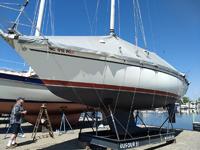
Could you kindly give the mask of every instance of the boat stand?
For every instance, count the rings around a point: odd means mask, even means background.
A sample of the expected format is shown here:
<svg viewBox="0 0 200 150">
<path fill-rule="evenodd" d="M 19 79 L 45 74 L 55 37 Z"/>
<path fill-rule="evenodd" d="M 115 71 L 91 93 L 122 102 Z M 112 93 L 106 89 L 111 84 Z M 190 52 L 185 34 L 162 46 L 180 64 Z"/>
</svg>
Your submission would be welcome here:
<svg viewBox="0 0 200 150">
<path fill-rule="evenodd" d="M 74 130 L 73 129 L 67 118 L 67 116 L 65 114 L 64 110 L 62 110 L 62 115 L 60 127 L 59 131 L 59 135 L 63 134 L 67 132 L 66 127 L 66 122 L 68 126 L 69 126 L 70 130 Z"/>
<path fill-rule="evenodd" d="M 132 133 L 128 133 L 124 132 L 125 134 L 123 135 L 118 132 L 118 129 L 116 123 L 120 120 L 117 120 L 113 114 L 113 112 L 109 109 L 112 122 L 114 126 L 114 132 L 111 130 L 104 130 L 98 131 L 97 125 L 95 130 L 93 127 L 91 132 L 86 132 L 82 133 L 81 130 L 83 129 L 80 129 L 79 138 L 80 141 L 86 143 L 88 146 L 96 148 L 100 148 L 121 149 L 128 149 L 146 145 L 164 142 L 169 143 L 175 142 L 175 132 L 172 125 L 170 126 L 173 128 L 162 128 L 164 124 L 168 121 L 170 124 L 170 116 L 164 121 L 160 127 L 152 127 L 146 126 L 144 122 L 140 116 L 138 111 L 136 111 L 136 114 L 133 120 L 135 125 L 139 119 L 142 123 L 144 127 L 140 127 L 136 126 L 134 129 L 136 130 Z M 96 118 L 94 121 L 97 120 Z M 85 115 L 84 118 L 85 120 Z"/>
</svg>

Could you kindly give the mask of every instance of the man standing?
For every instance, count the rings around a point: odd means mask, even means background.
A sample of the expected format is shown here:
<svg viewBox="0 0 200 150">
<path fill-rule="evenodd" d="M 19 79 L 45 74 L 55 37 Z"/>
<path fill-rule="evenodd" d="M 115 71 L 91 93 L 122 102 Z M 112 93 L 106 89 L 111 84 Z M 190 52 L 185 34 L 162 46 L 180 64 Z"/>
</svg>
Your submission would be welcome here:
<svg viewBox="0 0 200 150">
<path fill-rule="evenodd" d="M 17 136 L 19 132 L 22 120 L 22 116 L 26 114 L 27 112 L 27 111 L 23 109 L 24 98 L 19 97 L 19 98 L 16 99 L 16 103 L 13 107 L 11 112 L 10 121 L 11 128 L 12 134 L 9 141 L 8 142 L 7 147 L 5 148 L 9 148 L 13 146 L 17 146 L 16 139 Z"/>
</svg>

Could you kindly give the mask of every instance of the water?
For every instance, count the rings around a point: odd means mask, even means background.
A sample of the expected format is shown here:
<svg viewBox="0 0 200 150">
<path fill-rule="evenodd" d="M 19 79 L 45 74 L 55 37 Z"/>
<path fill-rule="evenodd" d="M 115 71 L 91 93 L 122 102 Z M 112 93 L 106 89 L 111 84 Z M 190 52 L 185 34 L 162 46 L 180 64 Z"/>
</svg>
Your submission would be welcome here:
<svg viewBox="0 0 200 150">
<path fill-rule="evenodd" d="M 193 126 L 192 128 L 193 117 L 195 121 L 199 121 L 200 123 L 200 115 L 199 111 L 193 110 L 185 110 L 180 113 L 176 113 L 176 123 L 173 123 L 174 128 L 181 129 L 192 130 Z M 146 112 L 142 112 L 140 115 L 144 122 L 148 125 L 159 126 L 164 122 L 168 115 L 168 113 L 167 112 L 159 111 L 161 112 L 151 111 L 144 111 Z M 167 127 L 169 124 L 166 122 L 164 126 L 165 127 Z"/>
</svg>

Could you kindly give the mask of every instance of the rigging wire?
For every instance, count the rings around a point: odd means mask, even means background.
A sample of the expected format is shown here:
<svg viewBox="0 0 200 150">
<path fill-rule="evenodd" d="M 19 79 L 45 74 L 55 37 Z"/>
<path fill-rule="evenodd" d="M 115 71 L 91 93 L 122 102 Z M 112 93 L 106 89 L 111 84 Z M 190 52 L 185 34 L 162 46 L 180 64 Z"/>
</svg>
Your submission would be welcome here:
<svg viewBox="0 0 200 150">
<path fill-rule="evenodd" d="M 37 0 L 36 3 L 35 9 L 34 10 L 34 14 L 33 21 L 31 29 L 31 35 L 34 35 L 36 23 L 37 18 L 37 14 L 39 6 L 39 0 Z"/>
<path fill-rule="evenodd" d="M 147 50 L 147 44 L 145 34 L 144 28 L 143 24 L 142 17 L 140 9 L 139 1 L 137 0 L 133 0 L 133 6 L 134 20 L 135 28 L 134 26 L 135 34 L 135 43 L 137 48 L 138 46 L 138 40 L 139 30 L 140 28 L 140 32 L 141 32 L 144 45 L 144 46 Z M 138 50 L 138 48 L 136 52 L 137 54 Z"/>
<path fill-rule="evenodd" d="M 119 38 L 121 35 L 121 26 L 120 21 L 121 23 L 120 12 L 120 0 L 118 0 L 118 30 L 119 34 L 118 32 Z"/>
<path fill-rule="evenodd" d="M 140 9 L 140 6 L 138 0 L 136 0 L 137 2 L 137 6 L 139 18 L 140 27 L 143 39 L 143 40 L 145 47 L 146 48 L 147 48 L 147 44 L 145 34 L 144 28 L 143 24 L 142 17 Z"/>
<path fill-rule="evenodd" d="M 109 14 L 109 0 L 107 1 L 107 5 L 105 6 L 107 6 L 106 10 L 106 14 Z M 107 20 L 109 15 L 105 15 L 104 20 L 105 25 L 106 24 L 106 20 Z M 108 32 L 107 31 L 107 27 L 104 28 L 104 33 Z"/>
<path fill-rule="evenodd" d="M 47 18 L 45 28 L 46 26 L 44 34 L 48 34 L 49 25 L 50 17 L 50 12 L 49 14 L 50 10 L 50 6 L 49 8 L 48 6 L 49 10 L 47 14 Z M 50 23 L 50 27 L 51 29 L 51 24 Z M 51 31 L 52 31 L 53 30 L 51 30 Z M 51 32 L 51 34 L 52 34 L 52 33 Z"/>
<path fill-rule="evenodd" d="M 19 12 L 21 10 L 7 6 L 1 5 L 0 3 L 0 7 L 4 8 L 15 11 Z"/>
<path fill-rule="evenodd" d="M 138 24 L 136 13 L 136 9 L 135 4 L 136 6 L 135 1 L 136 0 L 133 0 L 133 7 L 134 21 L 134 28 L 135 34 L 134 38 L 136 47 L 138 47 L 138 27 L 136 26 L 138 26 L 137 22 Z"/>
<path fill-rule="evenodd" d="M 5 2 L 1 2 L 0 5 L 12 5 L 21 6 L 21 4 L 17 3 L 11 3 Z"/>
<path fill-rule="evenodd" d="M 55 13 L 53 13 L 52 0 L 49 0 L 49 9 L 50 9 L 49 13 L 51 24 L 51 31 L 53 36 L 55 33 L 55 23 L 54 18 L 55 18 L 53 14 Z"/>
<path fill-rule="evenodd" d="M 19 23 L 18 21 L 16 28 L 17 30 L 17 26 L 20 26 L 18 25 L 31 28 L 33 26 L 31 25 L 26 24 L 22 23 Z M 12 23 L 12 24 L 16 22 L 11 21 L 10 23 Z"/>
<path fill-rule="evenodd" d="M 95 14 L 93 24 L 94 31 L 94 35 L 96 35 L 97 30 L 98 16 L 98 12 L 100 0 L 98 0 L 97 3 Z"/>
<path fill-rule="evenodd" d="M 87 4 L 85 0 L 83 0 L 84 4 L 84 6 L 86 13 L 89 25 L 91 34 L 92 36 L 92 24 L 90 18 L 88 9 Z"/>
<path fill-rule="evenodd" d="M 47 2 L 49 1 L 46 1 L 45 4 L 43 16 L 41 29 L 40 34 L 43 33 L 44 35 L 44 29 L 45 31 L 44 25 L 45 27 L 45 22 L 47 15 L 47 8 L 46 10 L 47 6 Z M 48 27 L 47 25 L 46 27 Z"/>
<path fill-rule="evenodd" d="M 155 38 L 153 30 L 152 20 L 150 11 L 150 7 L 149 4 L 150 6 L 149 1 L 147 1 L 147 10 L 149 25 L 150 31 L 152 43 L 152 51 L 153 51 L 157 50 L 155 48 L 156 41 L 155 43 Z"/>
</svg>

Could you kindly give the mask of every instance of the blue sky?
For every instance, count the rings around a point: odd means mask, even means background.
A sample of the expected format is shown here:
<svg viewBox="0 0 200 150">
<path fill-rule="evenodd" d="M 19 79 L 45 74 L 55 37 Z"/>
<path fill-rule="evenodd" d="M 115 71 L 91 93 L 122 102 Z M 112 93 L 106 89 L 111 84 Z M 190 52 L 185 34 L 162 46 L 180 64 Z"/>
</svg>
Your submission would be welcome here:
<svg viewBox="0 0 200 150">
<path fill-rule="evenodd" d="M 187 95 L 194 100 L 200 97 L 200 81 L 199 77 L 200 73 L 200 17 L 200 0 L 139 0 L 146 38 L 148 50 L 153 51 L 166 60 L 180 71 L 186 73 L 190 82 L 191 82 Z M 105 35 L 109 33 L 110 0 L 52 0 L 52 11 L 54 19 L 55 35 Z M 122 38 L 130 42 L 134 43 L 134 24 L 132 0 L 120 0 L 120 13 L 116 14 L 116 33 Z M 1 38 L 0 41 L 0 67 L 1 67 L 19 70 L 27 69 L 27 66 L 14 50 L 7 45 Z M 0 28 L 4 28 L 9 26 L 8 21 L 13 21 L 16 16 L 16 13 L 0 7 Z M 36 0 L 31 0 L 26 10 L 26 14 L 32 18 L 33 18 L 35 5 Z M 51 35 L 50 24 L 47 25 L 48 15 L 46 15 L 44 24 L 43 33 L 46 35 Z M 20 27 L 19 30 L 26 34 L 30 33 L 29 29 Z M 144 47 L 140 33 L 139 38 L 139 46 Z M 21 23 L 29 23 L 23 16 L 21 19 Z M 13 0 L 0 0 L 0 4 L 3 2 L 13 2 Z M 15 3 L 22 3 L 24 0 L 16 0 Z M 118 14 L 120 14 L 120 26 L 119 25 Z M 116 7 L 118 13 L 118 5 Z M 121 29 L 119 34 L 119 27 Z M 13 63 L 12 61 L 16 62 L 18 63 Z"/>
</svg>

